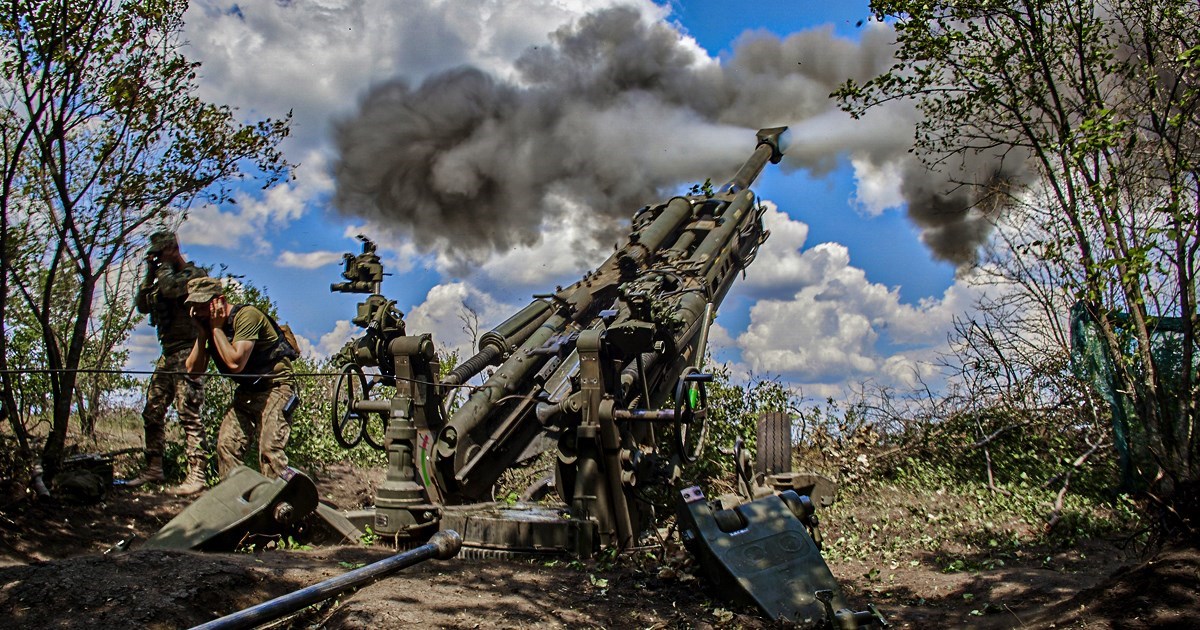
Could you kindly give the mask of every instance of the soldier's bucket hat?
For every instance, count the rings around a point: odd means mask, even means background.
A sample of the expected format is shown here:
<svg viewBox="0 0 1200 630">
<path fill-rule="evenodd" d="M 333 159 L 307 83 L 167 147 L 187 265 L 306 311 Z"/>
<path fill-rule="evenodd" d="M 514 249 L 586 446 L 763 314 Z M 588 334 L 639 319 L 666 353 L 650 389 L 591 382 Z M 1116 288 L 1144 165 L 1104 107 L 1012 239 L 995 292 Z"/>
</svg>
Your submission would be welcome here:
<svg viewBox="0 0 1200 630">
<path fill-rule="evenodd" d="M 222 284 L 219 279 L 208 277 L 202 277 L 190 279 L 187 286 L 188 293 L 185 304 L 206 304 L 214 298 L 224 294 L 224 290 Z"/>
</svg>

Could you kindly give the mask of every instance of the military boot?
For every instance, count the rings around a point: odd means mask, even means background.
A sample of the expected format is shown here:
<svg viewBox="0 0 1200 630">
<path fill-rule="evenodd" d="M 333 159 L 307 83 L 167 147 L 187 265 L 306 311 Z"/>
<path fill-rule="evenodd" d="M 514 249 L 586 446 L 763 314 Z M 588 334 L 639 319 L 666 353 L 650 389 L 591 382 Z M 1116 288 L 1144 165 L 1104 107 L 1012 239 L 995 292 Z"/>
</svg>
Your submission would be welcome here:
<svg viewBox="0 0 1200 630">
<path fill-rule="evenodd" d="M 126 486 L 135 488 L 148 483 L 163 483 L 165 480 L 163 469 L 163 460 L 161 454 L 147 455 L 147 466 L 138 477 L 127 482 Z"/>
<path fill-rule="evenodd" d="M 206 486 L 206 477 L 205 473 L 206 465 L 206 461 L 202 458 L 192 458 L 189 464 L 189 471 L 187 476 L 182 484 L 168 491 L 169 493 L 178 496 L 187 496 L 195 494 L 204 490 Z"/>
</svg>

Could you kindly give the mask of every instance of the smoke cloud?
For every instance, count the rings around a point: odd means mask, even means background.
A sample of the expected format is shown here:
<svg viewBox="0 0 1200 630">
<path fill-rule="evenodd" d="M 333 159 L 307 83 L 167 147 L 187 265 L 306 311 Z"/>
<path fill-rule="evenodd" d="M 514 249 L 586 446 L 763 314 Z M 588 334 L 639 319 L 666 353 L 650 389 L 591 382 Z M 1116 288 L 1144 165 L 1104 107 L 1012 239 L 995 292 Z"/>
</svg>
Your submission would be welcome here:
<svg viewBox="0 0 1200 630">
<path fill-rule="evenodd" d="M 936 257 L 959 264 L 970 263 L 990 228 L 974 188 L 947 182 L 1012 180 L 1021 176 L 983 158 L 968 166 L 978 172 L 933 173 L 909 157 L 916 111 L 901 102 L 854 120 L 838 110 L 828 95 L 848 79 L 864 81 L 891 66 L 893 33 L 888 27 L 870 22 L 859 43 L 837 38 L 830 29 L 808 31 L 781 38 L 760 32 L 742 36 L 727 59 L 715 61 L 672 25 L 643 16 L 636 9 L 619 7 L 595 12 L 551 34 L 549 45 L 529 49 L 515 62 L 516 76 L 503 79 L 468 66 L 440 73 L 414 86 L 402 78 L 375 86 L 362 99 L 357 113 L 336 123 L 335 206 L 342 212 L 403 227 L 423 251 L 439 250 L 462 262 L 480 262 L 493 252 L 536 243 L 542 224 L 587 207 L 586 224 L 603 234 L 611 232 L 634 211 L 680 185 L 730 177 L 752 149 L 755 129 L 788 124 L 792 130 L 784 166 L 824 173 L 846 154 L 879 165 L 900 163 L 909 214 Z"/>
</svg>

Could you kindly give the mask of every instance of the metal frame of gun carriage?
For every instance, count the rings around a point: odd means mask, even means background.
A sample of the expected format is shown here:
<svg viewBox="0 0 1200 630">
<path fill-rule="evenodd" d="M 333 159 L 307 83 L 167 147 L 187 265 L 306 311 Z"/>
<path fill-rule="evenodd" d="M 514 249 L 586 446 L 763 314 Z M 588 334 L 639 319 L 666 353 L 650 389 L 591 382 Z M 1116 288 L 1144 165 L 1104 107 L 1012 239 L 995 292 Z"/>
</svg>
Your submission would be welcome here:
<svg viewBox="0 0 1200 630">
<path fill-rule="evenodd" d="M 350 447 L 373 434 L 365 428 L 374 417 L 387 423 L 382 446 L 388 453 L 388 476 L 378 492 L 373 528 L 376 534 L 417 539 L 434 532 L 445 507 L 491 501 L 491 489 L 506 469 L 551 447 L 558 453 L 554 487 L 573 519 L 583 523 L 572 551 L 589 555 L 596 546 L 629 548 L 653 519 L 654 507 L 639 494 L 645 486 L 668 484 L 701 453 L 705 432 L 705 375 L 700 371 L 709 327 L 716 308 L 767 237 L 755 197 L 748 188 L 767 163 L 781 160 L 780 128 L 760 130 L 756 150 L 730 182 L 711 194 L 675 197 L 663 204 L 644 207 L 634 215 L 628 240 L 593 271 L 574 284 L 536 299 L 521 311 L 481 337 L 479 351 L 442 378 L 430 335 L 407 336 L 399 312 L 378 292 L 384 271 L 369 240 L 359 256 L 346 255 L 345 282 L 331 286 L 332 291 L 369 293 L 353 322 L 367 331 L 339 353 L 346 362 L 334 393 L 333 426 L 339 442 Z M 444 411 L 448 388 L 463 385 L 486 368 L 495 368 L 452 415 Z M 391 399 L 372 399 L 364 368 L 379 368 L 372 380 L 396 387 Z"/>
</svg>

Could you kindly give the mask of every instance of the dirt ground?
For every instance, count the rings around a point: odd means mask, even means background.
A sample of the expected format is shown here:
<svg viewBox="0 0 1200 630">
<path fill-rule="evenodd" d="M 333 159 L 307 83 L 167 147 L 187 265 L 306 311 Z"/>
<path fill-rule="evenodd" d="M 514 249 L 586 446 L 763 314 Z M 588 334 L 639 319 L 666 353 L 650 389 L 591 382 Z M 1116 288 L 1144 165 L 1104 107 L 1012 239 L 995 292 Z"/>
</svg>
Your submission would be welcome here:
<svg viewBox="0 0 1200 630">
<path fill-rule="evenodd" d="M 139 545 L 189 503 L 157 489 L 112 489 L 99 505 L 77 506 L 19 498 L 0 506 L 0 626 L 7 628 L 188 628 L 340 574 L 393 553 L 384 546 L 306 544 L 252 553 L 196 553 L 139 549 Z M 558 561 L 462 560 L 433 561 L 407 569 L 274 624 L 281 628 L 435 627 L 452 628 L 547 628 L 570 627 L 635 628 L 772 628 L 789 626 L 761 618 L 755 610 L 729 603 L 669 552 L 619 558 L 611 563 Z M 1109 541 L 1095 540 L 1067 549 L 1031 550 L 992 568 L 944 573 L 930 557 L 880 564 L 857 561 L 830 564 L 857 609 L 873 602 L 898 628 L 1079 628 L 1094 629 L 1191 628 L 1200 605 L 1200 552 L 1195 545 L 1170 546 L 1151 557 L 1137 556 Z M 382 473 L 339 464 L 316 476 L 323 500 L 341 509 L 355 509 L 369 504 Z M 837 535 L 837 524 L 825 523 L 826 536 Z"/>
</svg>

